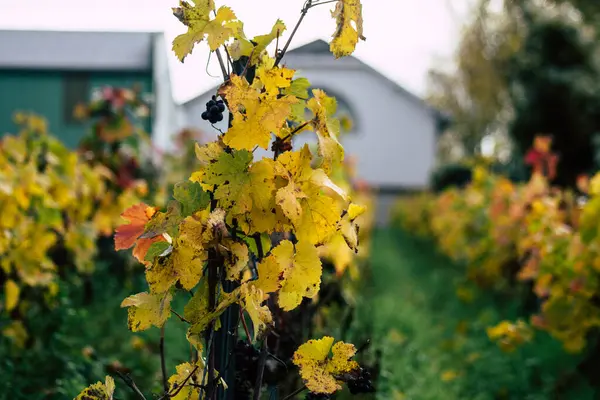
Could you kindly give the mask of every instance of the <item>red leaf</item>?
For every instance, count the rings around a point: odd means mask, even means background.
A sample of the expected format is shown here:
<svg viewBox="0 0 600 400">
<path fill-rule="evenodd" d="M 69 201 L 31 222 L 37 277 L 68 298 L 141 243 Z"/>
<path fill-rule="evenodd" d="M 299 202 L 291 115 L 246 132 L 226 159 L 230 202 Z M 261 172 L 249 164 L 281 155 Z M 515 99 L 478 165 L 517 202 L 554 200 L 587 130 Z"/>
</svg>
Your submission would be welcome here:
<svg viewBox="0 0 600 400">
<path fill-rule="evenodd" d="M 529 165 L 533 166 L 540 163 L 542 161 L 543 155 L 538 151 L 534 149 L 530 149 L 527 153 L 525 157 L 525 163 Z"/>
</svg>

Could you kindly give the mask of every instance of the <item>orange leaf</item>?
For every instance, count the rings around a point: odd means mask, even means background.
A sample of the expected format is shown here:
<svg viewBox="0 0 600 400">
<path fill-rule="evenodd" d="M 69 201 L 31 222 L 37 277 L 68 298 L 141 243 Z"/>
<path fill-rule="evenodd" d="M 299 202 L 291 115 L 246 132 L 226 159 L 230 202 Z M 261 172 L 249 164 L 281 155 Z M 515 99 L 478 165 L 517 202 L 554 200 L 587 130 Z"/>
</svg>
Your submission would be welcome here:
<svg viewBox="0 0 600 400">
<path fill-rule="evenodd" d="M 133 246 L 136 242 L 139 236 L 144 232 L 145 226 L 152 216 L 157 211 L 153 208 L 143 203 L 140 203 L 125 210 L 121 215 L 125 219 L 129 221 L 129 224 L 124 224 L 116 228 L 114 239 L 115 243 L 115 249 L 118 250 L 127 249 Z"/>
<path fill-rule="evenodd" d="M 160 235 L 152 238 L 143 238 L 138 240 L 135 247 L 133 251 L 133 255 L 137 260 L 146 265 L 151 265 L 151 262 L 146 261 L 145 258 L 148 251 L 152 244 L 156 242 L 165 241 L 164 236 Z"/>
</svg>

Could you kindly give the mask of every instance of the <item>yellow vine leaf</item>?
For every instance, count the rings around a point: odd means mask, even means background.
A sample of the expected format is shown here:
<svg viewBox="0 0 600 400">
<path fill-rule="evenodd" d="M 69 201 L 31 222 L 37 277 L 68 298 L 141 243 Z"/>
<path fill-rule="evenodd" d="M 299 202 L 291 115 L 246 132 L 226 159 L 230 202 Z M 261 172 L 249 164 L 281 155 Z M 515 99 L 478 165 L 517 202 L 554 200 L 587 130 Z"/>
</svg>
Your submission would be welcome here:
<svg viewBox="0 0 600 400">
<path fill-rule="evenodd" d="M 231 26 L 235 32 L 234 34 L 235 40 L 229 47 L 229 52 L 233 60 L 235 61 L 239 60 L 242 56 L 250 57 L 250 65 L 254 65 L 260 60 L 267 47 L 286 30 L 286 26 L 281 20 L 277 20 L 269 33 L 264 35 L 255 36 L 251 41 L 247 39 L 243 31 L 243 23 L 239 21 L 235 21 Z"/>
<path fill-rule="evenodd" d="M 206 35 L 207 33 L 209 46 L 212 51 L 223 45 L 226 41 L 232 37 L 234 32 L 230 25 L 234 21 L 237 19 L 234 12 L 229 7 L 223 6 L 218 10 L 214 20 L 210 21 L 205 28 Z"/>
<path fill-rule="evenodd" d="M 293 310 L 301 303 L 303 298 L 312 298 L 318 293 L 321 281 L 322 267 L 320 259 L 316 248 L 311 243 L 304 241 L 299 241 L 295 246 L 289 241 L 285 240 L 272 250 L 272 254 L 280 265 L 283 272 L 283 281 L 282 286 L 279 292 L 278 303 L 281 308 L 286 311 Z"/>
<path fill-rule="evenodd" d="M 198 182 L 205 191 L 212 191 L 214 186 L 206 184 L 203 182 L 206 166 L 214 160 L 218 158 L 224 149 L 220 136 L 219 141 L 211 142 L 203 145 L 195 144 L 195 154 L 200 163 L 200 169 L 192 173 L 189 179 L 194 182 Z"/>
<path fill-rule="evenodd" d="M 99 382 L 91 385 L 83 390 L 74 400 L 112 400 L 115 387 L 114 379 L 110 376 L 106 376 L 105 383 Z"/>
<path fill-rule="evenodd" d="M 338 139 L 340 132 L 340 123 L 338 119 L 334 117 L 337 109 L 337 101 L 333 98 L 326 95 L 325 92 L 319 89 L 314 89 L 312 98 L 308 101 L 307 105 L 314 115 L 312 125 L 317 135 L 318 141 L 318 152 L 322 159 L 322 168 L 329 173 L 333 169 L 340 166 L 344 158 L 344 150 Z"/>
<path fill-rule="evenodd" d="M 257 146 L 267 149 L 270 141 L 272 132 L 276 132 L 282 128 L 291 110 L 291 106 L 297 102 L 296 98 L 290 95 L 278 96 L 277 94 L 261 93 L 249 85 L 245 78 L 235 75 L 219 89 L 219 94 L 226 99 L 229 109 L 233 116 L 232 126 L 225 134 L 223 140 L 229 146 L 239 150 L 245 149 L 251 151 Z"/>
<path fill-rule="evenodd" d="M 204 368 L 204 363 L 200 357 L 197 363 L 194 365 L 188 362 L 180 364 L 176 366 L 176 373 L 168 378 L 169 389 L 169 393 L 174 393 L 178 391 L 177 395 L 169 398 L 176 400 L 197 400 L 200 394 L 199 389 L 196 385 L 200 385 L 202 382 L 202 375 Z"/>
<path fill-rule="evenodd" d="M 231 281 L 239 281 L 244 270 L 246 269 L 249 262 L 249 251 L 247 246 L 245 243 L 235 242 L 230 239 L 224 239 L 223 245 L 227 250 L 225 255 L 225 264 L 227 279 Z"/>
<path fill-rule="evenodd" d="M 20 287 L 12 280 L 10 279 L 5 282 L 5 308 L 7 312 L 11 311 L 17 306 L 19 299 L 20 291 Z"/>
<path fill-rule="evenodd" d="M 173 296 L 169 293 L 161 294 L 151 294 L 143 292 L 128 297 L 121 302 L 121 307 L 128 307 L 128 325 L 129 329 L 135 332 L 145 330 L 149 328 L 153 325 L 159 327 L 163 325 L 170 316 L 171 312 L 170 305 Z"/>
<path fill-rule="evenodd" d="M 207 217 L 208 209 L 185 219 L 180 225 L 179 231 L 179 235 L 174 241 L 174 247 L 171 257 L 180 283 L 185 290 L 189 290 L 196 286 L 202 275 L 202 270 L 204 263 L 208 256 L 207 252 L 203 245 L 203 234 L 205 230 L 203 223 L 203 219 Z"/>
<path fill-rule="evenodd" d="M 351 55 L 354 51 L 359 40 L 367 40 L 363 35 L 363 28 L 362 5 L 360 0 L 338 0 L 331 16 L 336 19 L 337 26 L 330 44 L 330 49 L 336 58 Z"/>
<path fill-rule="evenodd" d="M 305 145 L 301 151 L 295 152 L 287 152 L 278 157 L 275 166 L 275 174 L 287 180 L 287 184 L 276 191 L 276 202 L 286 216 L 291 222 L 295 229 L 295 233 L 299 240 L 306 240 L 313 244 L 323 244 L 337 231 L 339 222 L 341 218 L 342 206 L 345 202 L 347 197 L 344 191 L 332 182 L 321 169 L 313 170 L 310 165 L 312 158 L 309 148 Z"/>
<path fill-rule="evenodd" d="M 256 76 L 258 79 L 254 81 L 254 86 L 263 86 L 269 96 L 275 96 L 279 94 L 281 89 L 290 88 L 295 71 L 284 67 L 274 67 L 275 59 L 266 55 L 263 58 L 261 63 L 256 72 Z"/>
<path fill-rule="evenodd" d="M 293 359 L 293 363 L 300 368 L 300 374 L 306 386 L 311 392 L 316 393 L 331 394 L 341 389 L 341 382 L 336 378 L 340 375 L 351 372 L 359 368 L 358 363 L 350 359 L 357 353 L 354 345 L 339 342 L 334 345 L 334 338 L 326 336 L 317 340 L 313 339 L 301 345 L 294 354 Z M 328 358 L 330 351 L 332 352 L 332 357 Z"/>
<path fill-rule="evenodd" d="M 240 295 L 240 288 L 237 289 L 230 293 L 226 293 L 219 287 L 220 294 L 216 306 L 213 311 L 209 311 L 208 297 L 209 289 L 207 281 L 203 280 L 198 287 L 192 298 L 184 308 L 184 315 L 191 325 L 188 331 L 188 339 L 193 342 L 200 343 L 201 339 L 200 337 L 212 321 L 216 320 L 227 308 L 238 300 Z M 215 325 L 215 329 L 220 327 L 218 319 Z"/>
<path fill-rule="evenodd" d="M 200 384 L 197 382 L 201 382 L 201 377 L 202 369 L 197 368 L 193 376 L 189 377 L 194 370 L 194 366 L 187 362 L 176 366 L 176 373 L 170 377 L 168 381 L 170 388 L 169 392 L 173 392 L 180 391 L 171 399 L 178 400 L 190 400 L 199 398 L 199 389 L 192 384 Z M 179 389 L 183 384 L 183 388 Z M 186 381 L 185 384 L 182 382 Z"/>
<path fill-rule="evenodd" d="M 235 214 L 241 214 L 250 210 L 253 205 L 250 193 L 251 189 L 250 183 L 251 177 L 248 171 L 253 158 L 252 152 L 242 150 L 230 153 L 223 153 L 210 164 L 206 168 L 203 182 L 207 184 L 217 186 L 214 194 L 214 198 L 220 201 L 221 206 L 228 208 Z"/>
<path fill-rule="evenodd" d="M 29 337 L 26 329 L 22 321 L 17 320 L 13 320 L 6 326 L 2 330 L 2 334 L 3 336 L 11 339 L 17 348 L 24 348 Z"/>
<path fill-rule="evenodd" d="M 252 320 L 254 328 L 254 334 L 253 338 L 255 341 L 264 330 L 272 324 L 272 316 L 268 306 L 262 304 L 268 299 L 268 294 L 275 292 L 280 289 L 283 281 L 283 274 L 284 264 L 279 262 L 273 253 L 259 263 L 257 267 L 258 276 L 257 280 L 245 283 L 241 288 L 241 296 L 242 306 L 246 311 Z"/>
<path fill-rule="evenodd" d="M 203 184 L 215 186 L 214 198 L 219 200 L 219 205 L 228 210 L 228 221 L 236 219 L 246 234 L 257 232 L 272 232 L 275 228 L 277 221 L 277 216 L 271 211 L 275 208 L 273 193 L 275 189 L 274 176 L 274 161 L 266 158 L 252 164 L 253 154 L 245 150 L 241 150 L 230 153 L 222 153 L 219 157 L 206 167 L 203 178 Z"/>
<path fill-rule="evenodd" d="M 208 222 L 208 210 L 204 210 L 184 219 L 179 226 L 179 235 L 173 239 L 173 248 L 171 254 L 164 258 L 156 258 L 154 262 L 146 271 L 146 279 L 153 293 L 162 293 L 167 291 L 178 281 L 185 290 L 191 290 L 198 282 L 202 274 L 203 265 L 208 256 L 203 244 L 207 241 L 204 236 L 207 230 L 205 226 Z"/>
<path fill-rule="evenodd" d="M 195 145 L 195 153 L 196 157 L 200 162 L 203 166 L 208 164 L 219 157 L 219 156 L 224 150 L 223 145 L 219 141 L 215 141 L 202 145 L 196 142 Z"/>
<path fill-rule="evenodd" d="M 250 283 L 255 286 L 265 294 L 273 293 L 280 289 L 283 281 L 284 264 L 279 262 L 273 253 L 262 260 L 257 267 L 258 279 Z"/>
<path fill-rule="evenodd" d="M 533 337 L 533 331 L 529 325 L 519 319 L 516 323 L 514 323 L 507 321 L 502 321 L 495 326 L 487 328 L 487 334 L 491 341 L 495 341 L 502 350 L 506 352 L 512 352 L 516 350 L 516 348 L 525 343 L 529 342 Z"/>
<path fill-rule="evenodd" d="M 188 31 L 176 37 L 173 42 L 173 50 L 180 61 L 184 61 L 185 57 L 191 53 L 196 43 L 201 42 L 206 36 L 211 51 L 214 51 L 232 37 L 234 33 L 233 27 L 237 18 L 235 14 L 229 7 L 223 6 L 219 8 L 213 20 L 209 14 L 214 10 L 215 6 L 213 0 L 198 0 L 194 1 L 194 6 L 190 5 L 187 1 L 181 0 L 179 7 L 173 8 L 173 13 L 182 23 L 188 27 Z"/>
<path fill-rule="evenodd" d="M 351 203 L 348 208 L 348 215 L 351 221 L 353 221 L 358 217 L 366 212 L 366 207 L 355 203 Z"/>
<path fill-rule="evenodd" d="M 187 362 L 180 364 L 176 366 L 176 373 L 169 377 L 168 381 L 169 387 L 169 391 L 172 395 L 168 398 L 175 400 L 197 400 L 204 397 L 200 397 L 200 390 L 199 385 L 201 385 L 203 378 L 206 379 L 203 375 L 205 364 L 201 356 L 195 364 Z M 222 385 L 226 389 L 228 388 L 223 378 L 219 378 L 219 384 Z M 219 375 L 218 371 L 214 370 L 215 377 Z M 173 396 L 174 393 L 178 393 L 177 394 Z"/>
<path fill-rule="evenodd" d="M 349 247 L 341 232 L 337 232 L 324 246 L 319 247 L 319 256 L 325 258 L 332 262 L 336 271 L 337 276 L 341 276 L 347 268 L 348 266 L 352 265 L 355 256 L 355 252 L 349 248 Z"/>
<path fill-rule="evenodd" d="M 349 248 L 355 252 L 358 252 L 359 238 L 358 234 L 359 232 L 359 228 L 355 221 L 356 218 L 366 211 L 366 207 L 358 205 L 352 202 L 348 207 L 347 213 L 342 219 L 341 223 L 340 232 L 346 243 Z"/>
<path fill-rule="evenodd" d="M 263 305 L 264 299 L 264 292 L 256 287 L 255 285 L 244 285 L 241 289 L 242 303 L 243 307 L 251 318 L 254 330 L 253 339 L 255 342 L 261 333 L 265 331 L 266 327 L 272 325 L 272 315 L 267 305 Z"/>
</svg>

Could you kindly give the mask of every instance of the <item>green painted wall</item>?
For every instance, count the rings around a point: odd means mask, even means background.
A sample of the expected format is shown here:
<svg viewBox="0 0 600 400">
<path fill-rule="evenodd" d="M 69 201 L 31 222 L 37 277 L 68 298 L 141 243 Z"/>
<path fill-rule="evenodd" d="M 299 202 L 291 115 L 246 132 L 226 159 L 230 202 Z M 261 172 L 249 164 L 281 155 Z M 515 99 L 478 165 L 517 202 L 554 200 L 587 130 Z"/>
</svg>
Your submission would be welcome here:
<svg viewBox="0 0 600 400">
<path fill-rule="evenodd" d="M 87 127 L 80 123 L 72 122 L 65 120 L 64 93 L 63 81 L 69 72 L 38 70 L 0 70 L 0 136 L 7 133 L 15 133 L 17 129 L 12 120 L 15 111 L 30 111 L 42 115 L 48 120 L 50 131 L 62 140 L 70 147 L 76 147 L 80 139 L 87 131 Z M 135 83 L 142 85 L 144 93 L 152 93 L 152 72 L 110 72 L 94 71 L 89 73 L 89 83 L 90 93 L 93 88 L 109 85 L 123 87 L 130 87 Z M 145 129 L 150 132 L 151 121 L 149 118 L 145 124 Z"/>
</svg>

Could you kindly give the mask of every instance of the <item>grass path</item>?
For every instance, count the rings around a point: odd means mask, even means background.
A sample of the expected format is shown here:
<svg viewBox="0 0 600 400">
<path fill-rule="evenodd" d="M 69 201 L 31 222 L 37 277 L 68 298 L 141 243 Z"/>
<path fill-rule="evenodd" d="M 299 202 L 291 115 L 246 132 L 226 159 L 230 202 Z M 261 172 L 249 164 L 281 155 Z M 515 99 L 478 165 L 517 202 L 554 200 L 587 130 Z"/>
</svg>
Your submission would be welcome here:
<svg viewBox="0 0 600 400">
<path fill-rule="evenodd" d="M 457 287 L 464 285 L 461 271 L 446 259 L 435 253 L 433 246 L 414 239 L 404 233 L 391 230 L 381 230 L 375 233 L 372 252 L 372 282 L 357 310 L 356 325 L 369 330 L 374 344 L 382 350 L 381 372 L 378 384 L 378 398 L 395 400 L 406 399 L 424 400 L 517 399 L 592 399 L 585 384 L 578 379 L 568 385 L 570 391 L 557 391 L 555 383 L 576 361 L 575 357 L 565 356 L 557 343 L 544 334 L 537 334 L 534 342 L 510 354 L 503 353 L 496 345 L 488 340 L 485 329 L 503 318 L 515 318 L 518 311 L 516 305 L 467 288 L 463 292 L 463 299 L 473 296 L 472 301 L 466 303 L 457 297 Z"/>
</svg>

